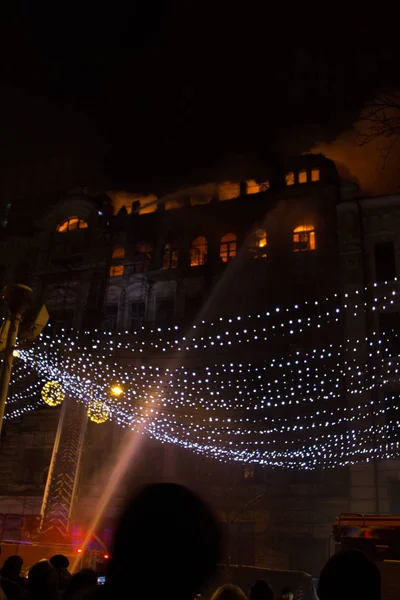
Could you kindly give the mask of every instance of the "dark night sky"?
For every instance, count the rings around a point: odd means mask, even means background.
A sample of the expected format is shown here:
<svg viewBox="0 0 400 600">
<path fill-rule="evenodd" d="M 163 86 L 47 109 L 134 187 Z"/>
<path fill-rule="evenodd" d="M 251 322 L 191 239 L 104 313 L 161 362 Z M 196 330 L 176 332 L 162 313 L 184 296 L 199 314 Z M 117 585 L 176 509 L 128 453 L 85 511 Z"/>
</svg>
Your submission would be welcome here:
<svg viewBox="0 0 400 600">
<path fill-rule="evenodd" d="M 114 184 L 148 188 L 229 175 L 229 164 L 243 164 L 248 176 L 258 175 L 258 166 L 279 159 L 280 153 L 294 154 L 311 149 L 317 142 L 331 142 L 344 130 L 350 128 L 363 103 L 374 91 L 400 83 L 398 28 L 388 2 L 369 10 L 357 2 L 335 3 L 334 10 L 321 3 L 239 3 L 237 9 L 231 3 L 194 0 L 190 2 L 145 0 L 141 2 L 94 4 L 28 2 L 21 0 L 3 22 L 0 79 L 0 160 L 9 162 L 66 152 L 99 153 Z"/>
</svg>

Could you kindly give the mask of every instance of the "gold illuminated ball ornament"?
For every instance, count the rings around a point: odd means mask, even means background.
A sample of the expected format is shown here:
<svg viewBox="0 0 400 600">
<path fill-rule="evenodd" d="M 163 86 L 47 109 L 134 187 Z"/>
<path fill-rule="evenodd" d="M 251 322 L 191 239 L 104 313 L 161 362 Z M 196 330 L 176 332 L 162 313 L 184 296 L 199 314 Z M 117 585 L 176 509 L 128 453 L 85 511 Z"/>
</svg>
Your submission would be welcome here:
<svg viewBox="0 0 400 600">
<path fill-rule="evenodd" d="M 61 385 L 61 384 L 56 381 L 49 381 L 43 386 L 41 394 L 43 401 L 50 406 L 53 407 L 57 406 L 61 404 L 65 398 L 65 394 Z"/>
<path fill-rule="evenodd" d="M 105 422 L 109 419 L 110 415 L 110 409 L 105 403 L 98 400 L 92 400 L 89 405 L 87 412 L 89 419 L 95 423 L 100 424 Z"/>
</svg>

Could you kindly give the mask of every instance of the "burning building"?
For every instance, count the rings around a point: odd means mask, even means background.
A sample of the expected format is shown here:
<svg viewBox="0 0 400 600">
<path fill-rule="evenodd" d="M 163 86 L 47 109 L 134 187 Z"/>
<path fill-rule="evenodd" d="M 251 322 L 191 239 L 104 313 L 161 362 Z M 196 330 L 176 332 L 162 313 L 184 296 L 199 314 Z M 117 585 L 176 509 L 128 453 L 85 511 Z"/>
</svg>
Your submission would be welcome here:
<svg viewBox="0 0 400 600">
<path fill-rule="evenodd" d="M 152 435 L 143 438 L 99 523 L 97 535 L 107 547 L 113 522 L 132 485 L 154 480 L 175 480 L 198 490 L 219 513 L 226 532 L 226 562 L 317 572 L 327 557 L 332 524 L 338 512 L 397 512 L 398 481 L 393 451 L 384 454 L 376 435 L 364 461 L 361 436 L 352 448 L 348 445 L 351 418 L 327 419 L 325 411 L 357 412 L 359 403 L 369 408 L 371 396 L 377 409 L 362 412 L 363 428 L 386 426 L 388 395 L 368 384 L 356 391 L 353 374 L 341 349 L 333 365 L 331 348 L 341 348 L 349 341 L 364 354 L 366 370 L 357 377 L 372 382 L 377 366 L 369 361 L 368 346 L 376 332 L 396 330 L 396 278 L 400 239 L 397 218 L 400 197 L 364 198 L 357 186 L 341 181 L 333 163 L 319 154 L 293 159 L 264 181 L 214 183 L 181 190 L 164 197 L 78 188 L 48 199 L 20 200 L 7 207 L 2 240 L 2 283 L 21 282 L 30 285 L 51 313 L 45 333 L 49 340 L 64 340 L 64 353 L 79 332 L 87 332 L 85 340 L 90 347 L 93 379 L 101 363 L 110 365 L 109 340 L 118 344 L 112 359 L 136 371 L 121 387 L 120 411 L 109 414 L 91 405 L 88 422 L 85 402 L 75 402 L 71 393 L 61 408 L 44 406 L 37 374 L 17 365 L 2 437 L 0 469 L 0 511 L 3 515 L 3 540 L 31 543 L 57 531 L 58 544 L 66 540 L 79 546 L 94 514 L 99 496 L 115 475 L 132 432 L 120 429 L 128 408 L 123 407 L 124 390 L 144 381 L 150 388 L 158 383 L 149 370 L 187 369 L 173 393 L 193 395 L 199 402 L 223 411 L 232 402 L 240 403 L 239 426 L 224 429 L 217 459 L 199 449 L 198 436 L 186 444 L 173 444 L 177 427 L 200 436 L 194 412 L 184 415 L 172 428 L 168 410 L 155 426 Z M 239 459 L 228 444 L 269 444 L 278 431 L 275 451 L 283 461 Z M 344 451 L 309 441 L 315 434 L 295 421 L 302 418 L 320 428 L 333 427 L 335 444 Z M 249 419 L 245 409 L 258 405 L 276 410 L 243 429 Z M 307 359 L 314 351 L 324 356 L 325 370 L 308 372 Z M 104 367 L 104 385 L 119 383 L 117 371 Z M 200 333 L 178 351 L 175 338 L 186 340 L 194 326 Z M 245 324 L 234 326 L 232 321 L 258 319 L 250 334 Z M 51 348 L 54 360 L 66 366 L 65 355 Z M 282 428 L 263 429 L 259 423 L 269 420 Z M 35 365 L 40 362 L 44 350 L 33 352 Z M 391 403 L 396 396 L 395 378 L 392 373 Z M 296 406 L 310 402 L 306 411 L 298 414 Z M 292 454 L 286 448 L 298 444 Z"/>
</svg>

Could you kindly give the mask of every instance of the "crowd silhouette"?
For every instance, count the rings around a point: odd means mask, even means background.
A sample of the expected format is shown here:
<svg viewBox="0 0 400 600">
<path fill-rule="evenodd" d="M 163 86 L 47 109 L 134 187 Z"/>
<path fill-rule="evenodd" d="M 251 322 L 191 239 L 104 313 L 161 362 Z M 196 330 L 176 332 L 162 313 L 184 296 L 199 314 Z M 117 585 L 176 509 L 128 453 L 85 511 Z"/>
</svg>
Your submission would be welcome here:
<svg viewBox="0 0 400 600">
<path fill-rule="evenodd" d="M 30 568 L 27 579 L 21 576 L 23 562 L 20 556 L 10 556 L 5 560 L 0 573 L 0 600 L 106 600 L 131 598 L 135 600 L 193 600 L 200 597 L 213 580 L 221 553 L 222 534 L 220 526 L 212 511 L 190 490 L 174 484 L 154 484 L 145 487 L 135 494 L 124 510 L 115 533 L 111 557 L 103 586 L 98 584 L 98 575 L 93 569 L 83 569 L 72 576 L 69 571 L 69 560 L 61 554 L 39 562 Z M 380 570 L 369 558 L 359 551 L 342 551 L 331 557 L 321 572 L 316 594 L 320 600 L 381 600 Z M 217 588 L 212 595 L 213 600 L 275 600 L 276 595 L 267 581 L 254 581 L 249 590 L 244 590 L 229 582 Z M 287 587 L 281 590 L 278 600 L 301 600 L 292 589 Z"/>
</svg>

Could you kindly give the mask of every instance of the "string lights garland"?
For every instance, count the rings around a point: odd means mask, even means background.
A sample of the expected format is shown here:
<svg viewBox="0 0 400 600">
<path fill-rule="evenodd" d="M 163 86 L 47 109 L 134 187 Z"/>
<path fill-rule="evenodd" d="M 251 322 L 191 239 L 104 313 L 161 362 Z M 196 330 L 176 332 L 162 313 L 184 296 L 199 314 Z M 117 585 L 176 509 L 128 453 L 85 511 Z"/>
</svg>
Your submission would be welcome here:
<svg viewBox="0 0 400 600">
<path fill-rule="evenodd" d="M 341 304 L 337 295 L 322 317 L 322 303 L 316 303 L 319 315 L 303 315 L 298 304 L 290 309 L 276 309 L 265 314 L 191 326 L 191 333 L 179 336 L 177 327 L 162 331 L 153 330 L 148 337 L 130 341 L 123 336 L 95 340 L 89 345 L 87 336 L 64 332 L 54 339 L 44 335 L 36 344 L 19 352 L 19 363 L 36 372 L 39 380 L 57 381 L 66 393 L 88 406 L 88 415 L 96 424 L 110 419 L 122 426 L 140 430 L 163 442 L 172 443 L 224 461 L 253 462 L 276 467 L 295 468 L 329 467 L 396 455 L 400 449 L 393 420 L 386 422 L 394 409 L 376 396 L 379 390 L 390 386 L 396 390 L 400 384 L 397 357 L 390 358 L 387 338 L 373 334 L 366 339 L 338 341 L 338 323 L 345 318 L 356 318 L 364 315 L 365 301 L 359 301 L 357 290 Z M 381 312 L 391 308 L 397 300 L 394 290 L 384 291 L 372 300 L 372 308 Z M 306 337 L 315 341 L 316 347 L 288 350 L 288 337 L 298 339 Z M 118 381 L 124 393 L 110 397 L 110 389 Z M 34 401 L 38 388 L 33 386 L 23 399 Z M 207 352 L 207 362 L 197 351 L 214 349 L 216 353 Z M 13 392 L 10 401 L 21 403 L 22 397 Z M 155 353 L 153 357 L 143 362 L 144 351 Z M 236 350 L 244 345 L 246 350 L 242 360 Z M 327 332 L 331 335 L 331 343 L 323 343 Z M 292 311 L 300 311 L 296 319 L 292 318 Z"/>
</svg>

